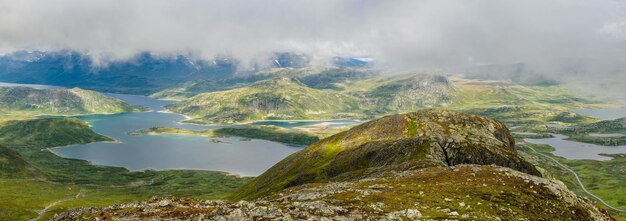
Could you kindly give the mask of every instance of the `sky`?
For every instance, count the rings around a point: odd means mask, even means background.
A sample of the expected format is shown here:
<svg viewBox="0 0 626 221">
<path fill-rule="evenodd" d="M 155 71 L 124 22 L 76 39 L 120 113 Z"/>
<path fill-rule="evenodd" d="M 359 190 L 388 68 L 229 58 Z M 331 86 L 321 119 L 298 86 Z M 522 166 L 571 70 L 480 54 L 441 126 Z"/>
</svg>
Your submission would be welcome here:
<svg viewBox="0 0 626 221">
<path fill-rule="evenodd" d="M 242 64 L 277 51 L 286 51 L 310 54 L 315 62 L 323 63 L 333 56 L 348 56 L 371 57 L 382 67 L 397 71 L 420 70 L 443 70 L 454 71 L 478 65 L 524 62 L 550 77 L 594 91 L 593 87 L 616 89 L 609 93 L 626 94 L 620 83 L 626 83 L 626 1 L 606 0 L 457 0 L 387 0 L 383 1 L 363 0 L 207 0 L 0 0 L 0 55 L 19 50 L 48 50 L 71 49 L 87 53 L 98 62 L 128 59 L 140 52 L 147 51 L 166 55 L 183 53 L 207 60 L 219 55 L 229 55 L 241 60 Z"/>
</svg>

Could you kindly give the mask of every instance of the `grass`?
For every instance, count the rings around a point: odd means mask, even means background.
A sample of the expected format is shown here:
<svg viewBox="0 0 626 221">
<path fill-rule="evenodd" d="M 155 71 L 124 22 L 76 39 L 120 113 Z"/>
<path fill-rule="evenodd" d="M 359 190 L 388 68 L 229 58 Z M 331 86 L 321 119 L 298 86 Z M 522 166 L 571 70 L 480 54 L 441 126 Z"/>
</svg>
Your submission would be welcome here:
<svg viewBox="0 0 626 221">
<path fill-rule="evenodd" d="M 76 88 L 68 89 L 39 89 L 24 87 L 0 87 L 0 113 L 4 114 L 8 114 L 49 115 L 72 115 L 102 113 L 115 113 L 137 111 L 141 110 L 137 107 L 134 107 L 118 99 L 105 96 L 98 92 Z"/>
</svg>

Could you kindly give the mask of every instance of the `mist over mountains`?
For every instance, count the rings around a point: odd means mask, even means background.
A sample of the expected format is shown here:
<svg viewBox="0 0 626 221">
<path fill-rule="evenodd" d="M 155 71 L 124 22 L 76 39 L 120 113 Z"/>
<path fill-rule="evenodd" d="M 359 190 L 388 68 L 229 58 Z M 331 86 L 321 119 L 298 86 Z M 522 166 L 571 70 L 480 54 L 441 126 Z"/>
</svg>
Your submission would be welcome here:
<svg viewBox="0 0 626 221">
<path fill-rule="evenodd" d="M 363 57 L 375 59 L 376 67 L 392 73 L 420 70 L 442 70 L 446 72 L 467 72 L 476 77 L 486 76 L 515 81 L 534 83 L 554 81 L 606 97 L 623 98 L 626 70 L 626 2 L 610 0 L 590 1 L 475 1 L 469 2 L 445 1 L 415 1 L 365 2 L 356 0 L 295 2 L 281 0 L 261 1 L 152 1 L 144 0 L 129 2 L 63 0 L 47 1 L 17 0 L 0 2 L 0 54 L 8 55 L 17 51 L 76 51 L 88 56 L 96 66 L 108 66 L 113 71 L 123 63 L 142 57 L 145 52 L 171 57 L 185 55 L 207 73 L 213 73 L 216 68 L 208 68 L 214 60 L 225 56 L 238 61 L 239 70 L 261 69 L 275 66 L 332 65 L 338 62 L 353 66 L 363 65 Z M 521 76 L 514 69 L 493 71 L 493 66 L 484 73 L 475 73 L 477 69 L 485 70 L 485 66 L 509 65 L 524 63 Z M 180 74 L 185 75 L 196 68 L 184 68 L 186 61 L 180 59 Z M 130 76 L 131 81 L 151 81 L 140 77 Z M 276 52 L 291 52 L 277 57 Z"/>
<path fill-rule="evenodd" d="M 239 64 L 239 60 L 228 56 L 218 57 L 211 60 L 198 59 L 188 55 L 165 56 L 147 52 L 143 52 L 128 60 L 111 61 L 105 64 L 96 64 L 88 54 L 69 50 L 47 52 L 37 51 L 20 51 L 0 56 L 0 81 L 20 83 L 45 84 L 69 87 L 79 87 L 108 92 L 117 92 L 139 94 L 148 94 L 164 88 L 192 80 L 205 79 L 223 79 L 235 76 L 248 74 L 260 70 L 277 67 L 281 68 L 290 67 L 297 68 L 309 66 L 311 60 L 307 55 L 292 53 L 275 53 L 270 57 L 258 58 L 252 67 L 242 68 Z M 360 67 L 367 66 L 367 62 L 351 58 L 342 58 L 338 57 L 331 61 L 338 67 Z"/>
</svg>

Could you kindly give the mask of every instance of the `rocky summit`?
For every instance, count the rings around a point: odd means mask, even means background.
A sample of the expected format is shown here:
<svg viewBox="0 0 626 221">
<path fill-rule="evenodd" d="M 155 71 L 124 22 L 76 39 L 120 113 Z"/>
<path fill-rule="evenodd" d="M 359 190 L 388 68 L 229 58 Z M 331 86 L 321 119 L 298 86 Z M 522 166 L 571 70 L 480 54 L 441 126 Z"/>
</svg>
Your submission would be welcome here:
<svg viewBox="0 0 626 221">
<path fill-rule="evenodd" d="M 165 198 L 100 208 L 84 208 L 70 211 L 54 216 L 54 220 L 293 220 L 570 220 L 613 220 L 604 210 L 598 208 L 590 201 L 575 195 L 562 184 L 541 177 L 540 171 L 517 154 L 514 141 L 506 127 L 498 121 L 488 118 L 451 111 L 430 109 L 404 114 L 393 115 L 374 120 L 324 139 L 286 158 L 234 193 L 228 201 L 204 201 L 193 199 L 183 199 Z"/>
</svg>

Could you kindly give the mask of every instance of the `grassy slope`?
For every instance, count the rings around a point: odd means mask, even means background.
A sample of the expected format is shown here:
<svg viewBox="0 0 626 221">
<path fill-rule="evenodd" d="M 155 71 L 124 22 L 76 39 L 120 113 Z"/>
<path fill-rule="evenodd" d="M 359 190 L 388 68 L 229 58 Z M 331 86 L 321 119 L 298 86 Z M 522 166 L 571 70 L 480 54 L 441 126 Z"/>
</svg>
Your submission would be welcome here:
<svg viewBox="0 0 626 221">
<path fill-rule="evenodd" d="M 264 119 L 327 119 L 336 117 L 347 118 L 367 118 L 371 119 L 394 113 L 404 113 L 425 108 L 445 108 L 492 117 L 511 124 L 531 124 L 553 122 L 558 124 L 593 123 L 596 119 L 568 112 L 568 110 L 593 107 L 606 107 L 611 105 L 601 104 L 588 97 L 581 96 L 562 87 L 553 85 L 539 86 L 527 86 L 501 81 L 473 80 L 456 77 L 446 77 L 435 74 L 410 74 L 390 76 L 382 76 L 345 71 L 344 72 L 279 69 L 258 75 L 275 77 L 288 76 L 298 80 L 287 81 L 271 80 L 260 81 L 248 86 L 224 91 L 205 93 L 172 105 L 169 109 L 192 117 L 192 122 L 203 123 L 230 123 Z M 337 82 L 328 80 L 331 76 L 339 75 Z"/>
<path fill-rule="evenodd" d="M 258 82 L 248 87 L 219 92 L 204 93 L 183 101 L 168 106 L 169 110 L 192 117 L 191 122 L 212 123 L 229 123 L 271 119 L 325 119 L 339 117 L 343 114 L 352 115 L 358 114 L 359 110 L 358 99 L 329 90 L 318 90 L 310 88 L 291 78 L 276 78 Z"/>
<path fill-rule="evenodd" d="M 77 88 L 69 89 L 39 89 L 24 87 L 0 87 L 0 113 L 4 114 L 39 115 L 43 114 L 50 115 L 70 115 L 100 113 L 114 113 L 136 111 L 139 109 L 118 99 L 105 96 L 97 92 Z"/>
<path fill-rule="evenodd" d="M 385 77 L 381 76 L 350 82 L 344 85 L 345 92 L 361 99 L 364 104 L 366 113 L 373 118 L 392 113 L 402 113 L 427 107 L 451 109 L 469 113 L 492 117 L 509 124 L 532 124 L 552 122 L 559 124 L 589 123 L 598 120 L 568 112 L 573 109 L 597 107 L 612 107 L 608 104 L 602 104 L 594 100 L 571 91 L 562 86 L 555 85 L 537 86 L 526 86 L 502 81 L 474 80 L 451 76 L 446 81 L 437 78 L 436 74 L 410 74 Z M 420 82 L 427 85 L 409 83 L 412 81 Z"/>
<path fill-rule="evenodd" d="M 597 102 L 574 93 L 561 86 L 525 86 L 496 81 L 483 81 L 451 78 L 456 92 L 453 104 L 448 107 L 470 113 L 483 115 L 496 118 L 510 124 L 533 124 L 550 122 L 565 123 L 576 123 L 593 122 L 595 119 L 567 112 L 568 110 L 592 107 L 597 106 L 604 106 Z"/>
<path fill-rule="evenodd" d="M 246 182 L 249 178 L 239 178 L 216 172 L 202 171 L 153 171 L 131 172 L 123 168 L 92 165 L 85 161 L 60 158 L 45 149 L 46 147 L 111 140 L 90 130 L 86 123 L 77 119 L 64 118 L 5 121 L 0 126 L 0 144 L 13 151 L 1 152 L 0 156 L 7 155 L 14 157 L 16 152 L 22 156 L 23 161 L 16 159 L 19 163 L 12 166 L 21 168 L 24 161 L 36 169 L 33 173 L 26 173 L 22 176 L 9 179 L 0 179 L 0 219 L 19 220 L 35 217 L 38 210 L 55 201 L 67 198 L 72 199 L 60 203 L 51 209 L 48 215 L 60 212 L 63 208 L 89 206 L 101 206 L 124 202 L 143 200 L 156 196 L 196 197 L 203 199 L 213 199 L 223 197 Z M 79 191 L 83 192 L 79 198 L 73 198 Z M 3 170 L 1 174 L 9 173 L 9 170 Z"/>
<path fill-rule="evenodd" d="M 10 148 L 0 145 L 0 178 L 17 178 L 30 177 L 34 176 L 37 172 L 37 170 L 28 164 L 21 156 L 21 155 L 14 150 Z"/>
<path fill-rule="evenodd" d="M 311 134 L 294 130 L 289 130 L 273 126 L 247 126 L 243 127 L 237 127 L 223 128 L 212 130 L 195 131 L 177 128 L 156 127 L 141 131 L 138 133 L 149 134 L 187 134 L 213 137 L 220 136 L 236 136 L 257 139 L 261 139 L 279 142 L 287 144 L 304 145 L 309 145 L 318 141 L 319 137 Z"/>
</svg>

